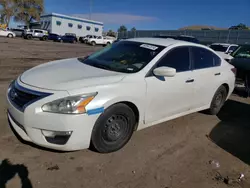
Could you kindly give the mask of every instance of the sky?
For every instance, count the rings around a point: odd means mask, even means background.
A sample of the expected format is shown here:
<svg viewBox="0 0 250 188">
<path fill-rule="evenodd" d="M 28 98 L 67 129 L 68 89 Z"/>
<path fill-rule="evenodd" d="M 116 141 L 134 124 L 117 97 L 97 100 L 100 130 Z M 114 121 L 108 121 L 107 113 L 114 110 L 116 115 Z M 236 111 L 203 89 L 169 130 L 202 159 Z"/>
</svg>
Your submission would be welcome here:
<svg viewBox="0 0 250 188">
<path fill-rule="evenodd" d="M 161 30 L 178 29 L 185 26 L 196 25 L 207 25 L 216 26 L 221 28 L 225 28 L 242 23 L 250 26 L 250 0 L 45 0 L 45 10 L 47 14 L 52 12 L 61 14 L 72 15 L 85 18 L 89 18 L 91 11 L 91 19 L 104 22 L 104 30 L 112 29 L 116 31 L 119 26 L 124 24 L 129 29 L 135 26 L 137 30 Z"/>
</svg>

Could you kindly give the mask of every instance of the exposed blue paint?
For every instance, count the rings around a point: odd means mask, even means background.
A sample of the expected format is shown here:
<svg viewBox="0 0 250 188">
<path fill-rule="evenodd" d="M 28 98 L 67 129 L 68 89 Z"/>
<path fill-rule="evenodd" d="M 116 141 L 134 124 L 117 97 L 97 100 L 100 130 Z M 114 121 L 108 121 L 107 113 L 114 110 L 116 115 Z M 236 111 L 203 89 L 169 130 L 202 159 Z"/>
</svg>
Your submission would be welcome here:
<svg viewBox="0 0 250 188">
<path fill-rule="evenodd" d="M 102 107 L 100 108 L 92 109 L 87 111 L 88 116 L 89 115 L 93 115 L 98 114 L 104 112 L 104 107 Z"/>
<path fill-rule="evenodd" d="M 93 24 L 103 26 L 103 24 L 91 21 L 88 21 L 80 19 L 74 18 L 70 18 L 65 16 L 61 16 L 53 14 L 49 14 L 47 15 L 42 15 L 41 18 L 51 17 L 62 18 L 60 19 L 65 19 L 73 21 L 79 21 L 80 22 Z"/>
</svg>

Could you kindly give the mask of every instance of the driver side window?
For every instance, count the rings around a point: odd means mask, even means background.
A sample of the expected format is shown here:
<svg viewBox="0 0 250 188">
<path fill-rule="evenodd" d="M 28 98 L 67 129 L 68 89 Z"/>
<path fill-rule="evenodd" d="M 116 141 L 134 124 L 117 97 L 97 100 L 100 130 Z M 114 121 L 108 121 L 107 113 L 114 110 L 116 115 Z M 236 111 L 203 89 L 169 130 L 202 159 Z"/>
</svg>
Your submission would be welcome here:
<svg viewBox="0 0 250 188">
<path fill-rule="evenodd" d="M 158 63 L 156 67 L 160 67 L 164 66 L 174 68 L 176 69 L 176 72 L 182 72 L 191 70 L 190 56 L 189 51 L 189 47 L 179 47 L 175 48 L 166 53 L 163 57 Z"/>
</svg>

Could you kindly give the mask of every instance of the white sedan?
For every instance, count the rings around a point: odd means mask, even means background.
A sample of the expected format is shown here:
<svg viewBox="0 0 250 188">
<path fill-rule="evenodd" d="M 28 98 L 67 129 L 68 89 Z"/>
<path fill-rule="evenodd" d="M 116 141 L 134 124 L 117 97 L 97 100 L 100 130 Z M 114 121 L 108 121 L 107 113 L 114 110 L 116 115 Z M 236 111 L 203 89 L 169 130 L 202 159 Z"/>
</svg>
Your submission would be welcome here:
<svg viewBox="0 0 250 188">
<path fill-rule="evenodd" d="M 170 39 L 144 38 L 138 38 L 121 41 L 107 47 L 87 57 L 62 60 L 40 65 L 25 72 L 11 83 L 7 93 L 8 109 L 8 116 L 10 124 L 23 139 L 45 147 L 64 151 L 85 149 L 92 145 L 98 152 L 113 152 L 123 147 L 130 139 L 134 131 L 138 130 L 198 111 L 205 110 L 211 114 L 217 114 L 234 89 L 235 77 L 235 68 L 221 58 L 211 49 L 202 45 Z"/>
<path fill-rule="evenodd" d="M 4 29 L 0 28 L 0 36 L 9 37 L 7 38 L 12 38 L 16 37 L 16 34 L 14 32 Z"/>
</svg>

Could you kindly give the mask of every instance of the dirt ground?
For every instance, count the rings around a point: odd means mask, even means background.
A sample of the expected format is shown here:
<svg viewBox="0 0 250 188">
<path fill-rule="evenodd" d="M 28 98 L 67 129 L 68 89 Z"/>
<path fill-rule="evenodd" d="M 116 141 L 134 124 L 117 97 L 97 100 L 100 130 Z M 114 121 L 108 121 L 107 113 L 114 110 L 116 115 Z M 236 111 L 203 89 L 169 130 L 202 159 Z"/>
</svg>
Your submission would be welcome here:
<svg viewBox="0 0 250 188">
<path fill-rule="evenodd" d="M 88 150 L 73 152 L 58 152 L 45 150 L 30 144 L 20 142 L 15 136 L 9 127 L 6 115 L 5 93 L 10 81 L 26 70 L 39 64 L 58 59 L 67 58 L 85 55 L 99 49 L 80 44 L 65 44 L 37 41 L 30 41 L 19 39 L 10 39 L 0 38 L 0 164 L 0 187 L 17 188 L 23 187 L 28 188 L 76 188 L 81 187 L 96 188 L 100 187 L 105 188 L 213 188 L 239 187 L 250 188 L 250 182 L 250 115 L 250 100 L 244 99 L 234 95 L 226 104 L 218 116 L 210 116 L 199 112 L 164 123 L 136 132 L 125 148 L 117 152 L 109 154 L 101 154 Z M 210 161 L 218 161 L 221 167 L 215 169 Z M 242 172 L 245 176 L 242 182 L 236 181 Z"/>
</svg>

